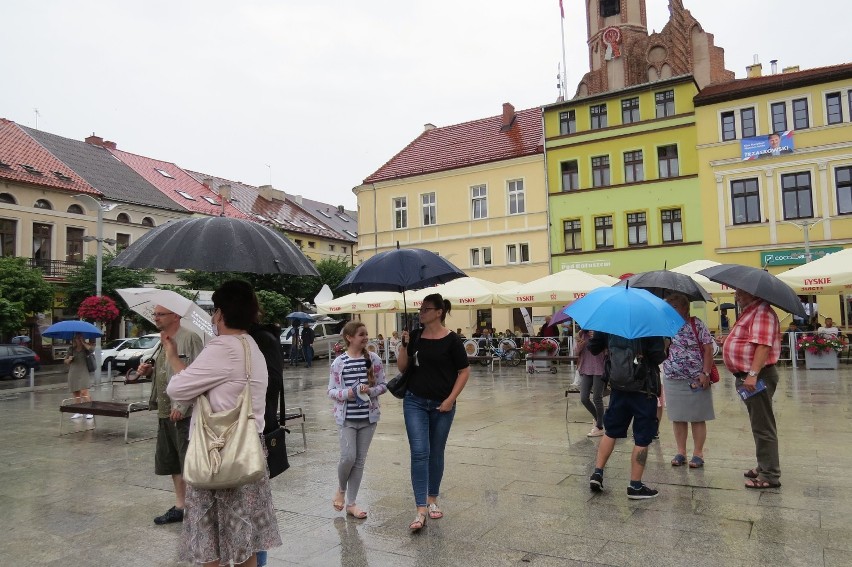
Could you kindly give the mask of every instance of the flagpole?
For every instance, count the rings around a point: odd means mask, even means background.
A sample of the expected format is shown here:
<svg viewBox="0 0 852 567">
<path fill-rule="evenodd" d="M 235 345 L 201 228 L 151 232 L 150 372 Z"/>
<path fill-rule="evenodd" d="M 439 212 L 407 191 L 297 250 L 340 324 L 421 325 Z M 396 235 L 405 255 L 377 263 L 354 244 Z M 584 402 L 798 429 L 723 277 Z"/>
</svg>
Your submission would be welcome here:
<svg viewBox="0 0 852 567">
<path fill-rule="evenodd" d="M 563 100 L 567 100 L 567 70 L 564 27 L 564 13 L 563 0 L 559 1 L 561 19 L 560 17 L 561 44 L 562 48 L 562 75 L 561 80 L 562 96 Z"/>
</svg>

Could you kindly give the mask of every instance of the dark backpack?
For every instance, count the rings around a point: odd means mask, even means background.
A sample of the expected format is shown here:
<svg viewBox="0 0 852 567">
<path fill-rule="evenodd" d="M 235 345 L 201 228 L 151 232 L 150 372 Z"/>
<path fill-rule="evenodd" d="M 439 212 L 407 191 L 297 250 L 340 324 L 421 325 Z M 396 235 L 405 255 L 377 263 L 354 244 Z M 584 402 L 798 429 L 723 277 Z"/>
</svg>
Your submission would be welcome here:
<svg viewBox="0 0 852 567">
<path fill-rule="evenodd" d="M 613 390 L 632 392 L 644 392 L 655 395 L 657 394 L 657 388 L 653 387 L 656 382 L 653 369 L 646 360 L 642 351 L 641 339 L 628 339 L 615 335 L 608 335 L 608 354 L 605 360 L 604 376 Z"/>
</svg>

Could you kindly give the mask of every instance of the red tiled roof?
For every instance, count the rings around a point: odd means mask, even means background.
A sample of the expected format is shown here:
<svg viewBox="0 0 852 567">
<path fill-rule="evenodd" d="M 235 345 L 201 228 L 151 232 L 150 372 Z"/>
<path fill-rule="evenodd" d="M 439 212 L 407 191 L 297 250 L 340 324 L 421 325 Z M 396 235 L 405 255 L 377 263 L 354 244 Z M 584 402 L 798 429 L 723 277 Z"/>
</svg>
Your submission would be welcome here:
<svg viewBox="0 0 852 567">
<path fill-rule="evenodd" d="M 0 179 L 42 186 L 73 193 L 82 193 L 100 197 L 102 194 L 83 179 L 20 128 L 14 122 L 0 118 Z"/>
<path fill-rule="evenodd" d="M 222 211 L 219 195 L 205 186 L 175 164 L 110 148 L 110 152 L 135 171 L 169 198 L 194 213 L 213 216 L 218 216 Z M 245 219 L 251 218 L 230 203 L 225 203 L 225 216 L 236 218 Z M 194 201 L 183 197 L 178 191 L 191 195 Z M 204 196 L 214 200 L 215 204 L 207 201 Z M 164 175 L 159 171 L 165 172 L 168 176 Z"/>
<path fill-rule="evenodd" d="M 401 178 L 502 160 L 511 159 L 543 152 L 542 139 L 541 108 L 533 108 L 516 112 L 514 123 L 507 131 L 501 131 L 502 115 L 495 116 L 464 123 L 425 131 L 389 161 L 363 181 L 367 183 Z"/>
<path fill-rule="evenodd" d="M 852 63 L 848 63 L 793 72 L 771 74 L 758 77 L 738 79 L 728 82 L 709 85 L 703 89 L 694 99 L 695 105 L 700 106 L 745 97 L 802 87 L 827 82 L 852 78 Z"/>
</svg>

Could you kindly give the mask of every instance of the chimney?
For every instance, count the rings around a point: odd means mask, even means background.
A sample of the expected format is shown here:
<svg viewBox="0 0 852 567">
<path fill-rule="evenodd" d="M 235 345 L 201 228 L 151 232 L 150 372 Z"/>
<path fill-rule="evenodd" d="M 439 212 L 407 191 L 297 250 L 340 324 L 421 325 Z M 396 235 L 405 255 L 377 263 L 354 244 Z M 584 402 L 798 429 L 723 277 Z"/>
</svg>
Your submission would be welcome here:
<svg viewBox="0 0 852 567">
<path fill-rule="evenodd" d="M 300 195 L 293 195 L 292 197 L 294 202 L 300 206 L 302 205 L 303 201 L 303 197 Z"/>
<path fill-rule="evenodd" d="M 117 144 L 114 142 L 105 140 L 104 142 L 103 140 L 103 147 L 105 148 L 114 150 L 117 149 Z"/>
<path fill-rule="evenodd" d="M 89 144 L 101 147 L 104 147 L 104 141 L 101 137 L 97 136 L 93 133 L 91 136 L 87 137 L 84 141 Z"/>
<path fill-rule="evenodd" d="M 771 67 L 771 71 L 772 75 L 776 74 L 777 72 L 777 66 L 778 60 L 774 59 L 770 61 Z"/>
<path fill-rule="evenodd" d="M 204 178 L 202 182 L 203 185 L 207 188 L 212 190 L 214 181 L 210 178 Z"/>
<path fill-rule="evenodd" d="M 218 185 L 218 193 L 224 201 L 231 201 L 231 186 L 228 184 Z"/>
<path fill-rule="evenodd" d="M 783 74 L 790 73 L 799 72 L 800 70 L 800 66 L 796 65 L 794 66 L 790 66 L 783 68 L 782 72 Z"/>
<path fill-rule="evenodd" d="M 338 205 L 337 208 L 338 213 L 341 214 L 345 214 L 344 206 L 342 205 Z"/>
<path fill-rule="evenodd" d="M 433 130 L 437 127 L 434 124 L 430 123 L 426 123 L 424 126 L 424 131 L 428 131 Z"/>
<path fill-rule="evenodd" d="M 508 131 L 512 126 L 516 118 L 515 109 L 512 104 L 507 102 L 508 103 L 503 103 L 502 119 L 500 131 L 503 132 Z"/>
</svg>

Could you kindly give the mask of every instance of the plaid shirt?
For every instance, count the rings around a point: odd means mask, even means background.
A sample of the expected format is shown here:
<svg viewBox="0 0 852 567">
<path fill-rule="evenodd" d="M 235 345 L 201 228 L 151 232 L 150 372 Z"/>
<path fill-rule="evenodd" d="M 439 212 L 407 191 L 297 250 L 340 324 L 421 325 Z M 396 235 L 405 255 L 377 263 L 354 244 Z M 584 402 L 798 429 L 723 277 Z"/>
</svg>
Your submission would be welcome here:
<svg viewBox="0 0 852 567">
<path fill-rule="evenodd" d="M 750 370 L 756 348 L 761 345 L 771 346 L 771 350 L 764 364 L 768 365 L 776 363 L 780 355 L 781 346 L 780 341 L 780 324 L 777 316 L 769 304 L 765 300 L 756 299 L 744 309 L 724 343 L 723 350 L 723 357 L 726 367 L 732 372 L 746 372 Z"/>
</svg>

